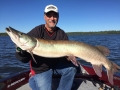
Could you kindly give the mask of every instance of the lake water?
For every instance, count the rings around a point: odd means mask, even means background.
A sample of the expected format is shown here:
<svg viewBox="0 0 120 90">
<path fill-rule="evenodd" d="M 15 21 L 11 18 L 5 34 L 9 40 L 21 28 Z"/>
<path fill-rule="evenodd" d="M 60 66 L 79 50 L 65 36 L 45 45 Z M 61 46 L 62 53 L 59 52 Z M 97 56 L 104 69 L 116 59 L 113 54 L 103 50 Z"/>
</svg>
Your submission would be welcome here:
<svg viewBox="0 0 120 90">
<path fill-rule="evenodd" d="M 29 69 L 29 63 L 27 64 L 25 64 L 16 59 L 15 54 L 15 46 L 14 44 L 9 37 L 10 36 L 0 36 L 0 76 L 2 77 L 6 77 L 18 72 L 26 69 Z M 77 41 L 84 42 L 91 45 L 101 45 L 105 46 L 109 48 L 111 53 L 110 54 L 108 57 L 110 60 L 114 62 L 120 66 L 120 36 L 119 34 L 115 35 L 111 34 L 112 35 L 69 35 L 69 39 L 72 40 Z M 91 64 L 86 62 L 82 60 L 81 59 L 81 64 L 82 64 L 90 65 L 91 67 Z M 119 74 L 120 76 L 120 73 L 116 73 Z"/>
</svg>

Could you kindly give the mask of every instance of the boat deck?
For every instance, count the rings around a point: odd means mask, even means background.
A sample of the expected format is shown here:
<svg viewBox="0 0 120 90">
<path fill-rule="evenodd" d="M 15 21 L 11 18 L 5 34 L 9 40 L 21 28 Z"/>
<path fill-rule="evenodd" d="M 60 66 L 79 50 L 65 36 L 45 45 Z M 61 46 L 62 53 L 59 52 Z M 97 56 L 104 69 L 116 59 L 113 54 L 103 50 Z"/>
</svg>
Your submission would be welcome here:
<svg viewBox="0 0 120 90">
<path fill-rule="evenodd" d="M 72 90 L 99 90 L 100 86 L 100 85 L 96 83 L 96 85 L 94 85 L 91 81 L 83 79 L 79 80 L 81 79 L 75 79 L 72 87 Z M 58 85 L 59 83 L 59 79 L 53 79 L 53 83 L 52 90 L 57 90 Z M 28 83 L 24 85 L 17 89 L 15 90 L 31 90 Z"/>
<path fill-rule="evenodd" d="M 73 83 L 72 88 L 71 90 L 120 90 L 120 77 L 116 76 L 113 77 L 117 77 L 114 80 L 115 85 L 113 86 L 115 87 L 111 87 L 109 84 L 108 80 L 106 80 L 107 76 L 103 71 L 102 73 L 103 77 L 99 78 L 100 77 L 96 76 L 95 72 L 93 72 L 94 70 L 92 68 L 85 66 L 82 67 L 81 65 L 79 69 L 79 73 L 77 73 L 74 79 Z M 20 72 L 9 77 L 5 78 L 1 80 L 0 81 L 0 90 L 31 90 L 31 88 L 30 88 L 28 83 L 30 70 L 26 70 L 22 72 Z M 57 90 L 61 76 L 59 74 L 58 76 L 54 75 L 53 74 L 52 85 L 52 90 Z"/>
</svg>

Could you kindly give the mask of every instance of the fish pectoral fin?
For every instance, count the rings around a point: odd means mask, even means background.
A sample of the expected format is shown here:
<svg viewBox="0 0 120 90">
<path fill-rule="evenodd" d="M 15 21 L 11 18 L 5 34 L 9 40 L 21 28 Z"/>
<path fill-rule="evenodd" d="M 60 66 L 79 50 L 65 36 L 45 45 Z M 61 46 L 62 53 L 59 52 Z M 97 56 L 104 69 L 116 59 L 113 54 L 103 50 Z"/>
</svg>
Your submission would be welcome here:
<svg viewBox="0 0 120 90">
<path fill-rule="evenodd" d="M 35 63 L 37 64 L 37 63 L 34 57 L 32 52 L 30 51 L 28 51 L 31 55 Z"/>
<path fill-rule="evenodd" d="M 98 50 L 102 52 L 105 56 L 108 56 L 110 53 L 110 51 L 107 47 L 103 46 L 95 46 Z"/>
<path fill-rule="evenodd" d="M 92 64 L 94 70 L 96 74 L 100 77 L 102 77 L 102 73 L 101 75 L 102 69 L 102 65 L 98 65 Z"/>
<path fill-rule="evenodd" d="M 110 70 L 107 70 L 108 81 L 113 85 L 114 85 L 113 78 L 114 71 Z"/>
<path fill-rule="evenodd" d="M 70 56 L 69 55 L 67 59 L 71 61 L 75 66 L 79 66 L 79 62 L 77 61 L 75 56 L 71 55 Z"/>
</svg>

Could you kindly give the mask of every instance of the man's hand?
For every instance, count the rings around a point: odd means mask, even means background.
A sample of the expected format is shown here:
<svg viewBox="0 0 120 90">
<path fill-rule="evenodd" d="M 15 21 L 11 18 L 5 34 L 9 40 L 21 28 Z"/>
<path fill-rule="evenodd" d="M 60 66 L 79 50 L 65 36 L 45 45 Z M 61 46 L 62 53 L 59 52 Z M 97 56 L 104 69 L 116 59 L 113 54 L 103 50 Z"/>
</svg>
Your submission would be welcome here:
<svg viewBox="0 0 120 90">
<path fill-rule="evenodd" d="M 66 57 L 68 61 L 71 61 L 75 66 L 79 66 L 79 62 L 77 61 L 75 56 L 71 55 L 72 56 L 68 56 Z"/>
</svg>

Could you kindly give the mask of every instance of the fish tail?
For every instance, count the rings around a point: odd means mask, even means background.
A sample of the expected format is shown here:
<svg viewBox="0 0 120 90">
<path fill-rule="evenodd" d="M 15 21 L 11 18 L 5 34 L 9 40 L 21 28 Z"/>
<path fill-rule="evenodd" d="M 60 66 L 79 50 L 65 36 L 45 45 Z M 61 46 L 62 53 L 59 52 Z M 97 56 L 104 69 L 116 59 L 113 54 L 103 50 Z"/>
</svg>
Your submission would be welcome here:
<svg viewBox="0 0 120 90">
<path fill-rule="evenodd" d="M 120 70 L 120 66 L 119 66 L 113 62 L 111 62 L 112 64 L 112 66 L 110 70 L 107 70 L 108 80 L 112 85 L 114 85 L 113 78 L 114 73 L 119 71 L 117 70 Z"/>
<path fill-rule="evenodd" d="M 113 68 L 114 72 L 118 72 L 120 70 L 120 66 L 119 66 L 113 62 L 110 62 L 113 64 Z"/>
</svg>

